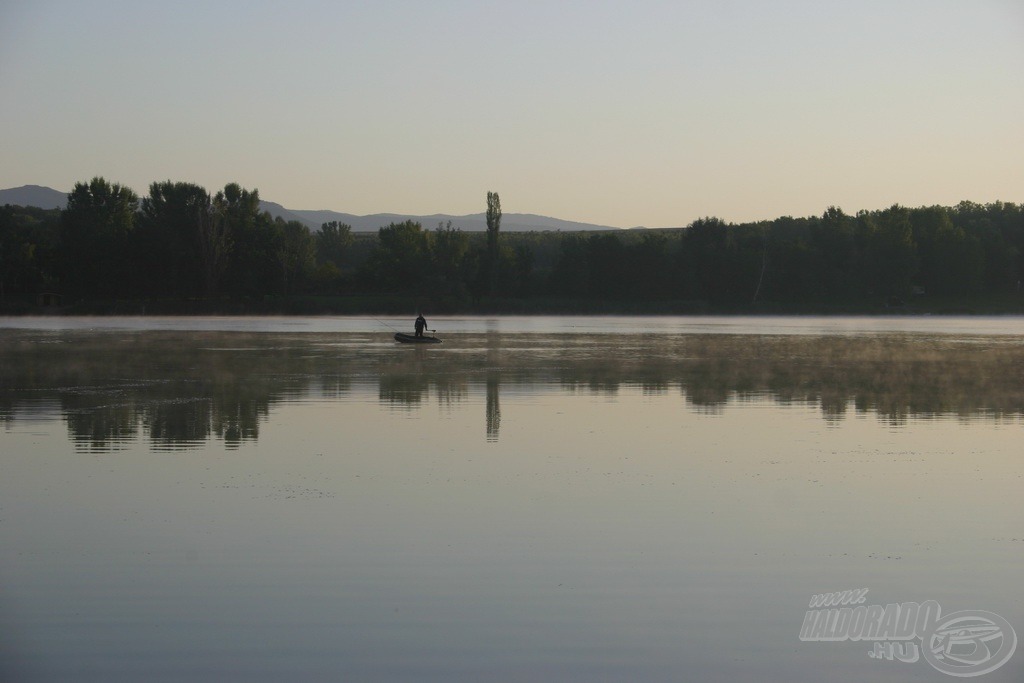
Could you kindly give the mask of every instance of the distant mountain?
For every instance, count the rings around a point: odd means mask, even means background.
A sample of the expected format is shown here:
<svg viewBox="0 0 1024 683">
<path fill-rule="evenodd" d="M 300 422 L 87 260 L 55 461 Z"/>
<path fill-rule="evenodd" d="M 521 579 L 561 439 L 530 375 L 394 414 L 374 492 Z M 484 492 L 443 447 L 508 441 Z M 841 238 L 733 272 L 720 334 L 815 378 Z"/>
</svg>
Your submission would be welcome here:
<svg viewBox="0 0 1024 683">
<path fill-rule="evenodd" d="M 16 188 L 0 190 L 0 206 L 6 205 L 27 206 L 49 209 L 61 209 L 65 208 L 68 193 L 37 185 L 26 185 Z"/>
<path fill-rule="evenodd" d="M 261 208 L 275 216 L 279 215 L 286 220 L 297 220 L 316 230 L 324 223 L 335 221 L 351 225 L 353 232 L 375 232 L 381 227 L 410 220 L 420 223 L 425 229 L 434 229 L 440 224 L 446 225 L 450 220 L 453 227 L 469 232 L 486 232 L 486 215 L 482 213 L 459 216 L 446 214 L 437 214 L 424 216 L 386 213 L 361 216 L 327 210 L 289 210 L 270 202 L 261 202 Z M 502 232 L 617 230 L 613 227 L 564 220 L 531 214 L 504 213 L 500 225 Z"/>
<path fill-rule="evenodd" d="M 375 232 L 381 227 L 410 220 L 420 223 L 425 229 L 431 230 L 450 221 L 453 227 L 469 232 L 486 232 L 486 215 L 482 213 L 460 216 L 441 214 L 422 216 L 384 213 L 361 216 L 328 210 L 304 210 L 288 209 L 274 202 L 261 201 L 259 208 L 287 221 L 298 221 L 317 231 L 323 223 L 336 221 L 350 225 L 354 232 Z M 564 220 L 531 214 L 506 213 L 502 215 L 501 226 L 502 232 L 617 230 L 613 227 Z M 48 209 L 56 208 L 64 209 L 68 193 L 36 185 L 27 185 L 17 188 L 0 190 L 0 206 L 7 204 Z"/>
<path fill-rule="evenodd" d="M 279 217 L 286 221 L 297 221 L 306 225 L 311 229 L 320 229 L 320 223 L 315 224 L 302 216 L 297 212 L 288 209 L 277 203 L 261 200 L 260 203 L 260 210 L 269 213 L 275 218 Z"/>
</svg>

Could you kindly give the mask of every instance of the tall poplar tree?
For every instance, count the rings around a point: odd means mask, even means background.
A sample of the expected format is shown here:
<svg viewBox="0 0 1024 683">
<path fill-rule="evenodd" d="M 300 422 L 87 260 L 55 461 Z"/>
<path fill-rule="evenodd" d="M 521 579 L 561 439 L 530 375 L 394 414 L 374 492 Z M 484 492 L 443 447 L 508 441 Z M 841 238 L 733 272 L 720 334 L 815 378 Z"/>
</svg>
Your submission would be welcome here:
<svg viewBox="0 0 1024 683">
<path fill-rule="evenodd" d="M 488 191 L 487 196 L 487 210 L 486 214 L 487 234 L 487 260 L 489 293 L 493 295 L 497 288 L 499 256 L 499 235 L 502 212 L 498 193 Z"/>
</svg>

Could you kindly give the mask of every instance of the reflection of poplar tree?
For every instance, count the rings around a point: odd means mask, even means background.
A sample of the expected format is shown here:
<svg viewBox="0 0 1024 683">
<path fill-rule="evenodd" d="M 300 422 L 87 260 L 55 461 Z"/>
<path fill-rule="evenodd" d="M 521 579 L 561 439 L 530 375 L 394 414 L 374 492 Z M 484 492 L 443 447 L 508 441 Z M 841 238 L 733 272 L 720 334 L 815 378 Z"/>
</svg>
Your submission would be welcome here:
<svg viewBox="0 0 1024 683">
<path fill-rule="evenodd" d="M 500 413 L 499 396 L 500 380 L 497 374 L 489 373 L 486 380 L 486 437 L 488 442 L 496 442 L 498 439 L 501 417 Z"/>
<path fill-rule="evenodd" d="M 493 295 L 496 290 L 498 272 L 499 250 L 499 238 L 500 224 L 502 215 L 499 196 L 497 192 L 487 192 L 487 210 L 486 214 L 487 234 L 487 245 L 488 281 L 489 293 Z"/>
</svg>

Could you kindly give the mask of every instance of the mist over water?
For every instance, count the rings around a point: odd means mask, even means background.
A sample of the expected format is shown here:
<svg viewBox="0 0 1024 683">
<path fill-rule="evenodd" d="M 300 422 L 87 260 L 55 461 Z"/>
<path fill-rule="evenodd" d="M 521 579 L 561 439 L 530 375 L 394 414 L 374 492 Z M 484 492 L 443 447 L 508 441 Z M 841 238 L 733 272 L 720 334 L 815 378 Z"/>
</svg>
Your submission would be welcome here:
<svg viewBox="0 0 1024 683">
<path fill-rule="evenodd" d="M 815 681 L 824 679 L 935 680 L 929 665 L 873 660 L 865 643 L 801 643 L 797 637 L 812 594 L 868 586 L 873 603 L 937 600 L 946 611 L 985 608 L 1024 629 L 1024 601 L 1016 577 L 1023 558 L 1024 323 L 1017 319 L 458 318 L 430 320 L 445 343 L 422 348 L 393 343 L 390 319 L 167 319 L 0 320 L 0 631 L 13 634 L 0 648 L 0 674 L 12 680 L 704 680 Z M 984 680 L 1019 680 L 1023 671 L 1016 657 Z"/>
</svg>

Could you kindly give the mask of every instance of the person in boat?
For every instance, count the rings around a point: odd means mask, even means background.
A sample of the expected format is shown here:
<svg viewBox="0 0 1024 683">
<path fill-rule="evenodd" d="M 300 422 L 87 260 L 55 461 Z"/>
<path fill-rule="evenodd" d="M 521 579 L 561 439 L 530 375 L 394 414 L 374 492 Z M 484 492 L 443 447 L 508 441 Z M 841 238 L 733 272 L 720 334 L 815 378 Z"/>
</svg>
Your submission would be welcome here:
<svg viewBox="0 0 1024 683">
<path fill-rule="evenodd" d="M 423 337 L 423 333 L 427 326 L 427 322 L 422 315 L 423 314 L 419 314 L 415 321 L 415 337 Z"/>
</svg>

